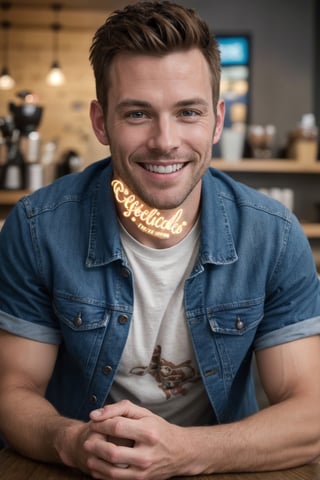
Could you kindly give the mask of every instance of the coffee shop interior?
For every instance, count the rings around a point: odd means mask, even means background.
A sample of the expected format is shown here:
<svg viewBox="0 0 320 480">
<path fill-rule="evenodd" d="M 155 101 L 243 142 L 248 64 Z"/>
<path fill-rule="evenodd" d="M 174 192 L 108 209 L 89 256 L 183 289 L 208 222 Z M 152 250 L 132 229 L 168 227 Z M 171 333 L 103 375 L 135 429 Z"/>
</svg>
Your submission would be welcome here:
<svg viewBox="0 0 320 480">
<path fill-rule="evenodd" d="M 312 0 L 176 0 L 185 6 L 197 9 L 213 29 L 220 45 L 222 64 L 221 95 L 226 101 L 227 110 L 224 133 L 218 145 L 212 150 L 212 165 L 237 179 L 254 187 L 286 204 L 299 217 L 310 243 L 320 272 L 320 164 L 319 155 L 320 91 L 320 36 L 319 32 L 320 2 Z M 110 153 L 96 139 L 91 128 L 88 112 L 91 99 L 95 98 L 93 75 L 89 64 L 88 53 L 93 34 L 112 10 L 134 2 L 126 0 L 62 0 L 53 4 L 50 0 L 13 0 L 0 1 L 0 227 L 11 208 L 24 195 L 53 181 L 59 176 L 79 170 Z"/>
</svg>

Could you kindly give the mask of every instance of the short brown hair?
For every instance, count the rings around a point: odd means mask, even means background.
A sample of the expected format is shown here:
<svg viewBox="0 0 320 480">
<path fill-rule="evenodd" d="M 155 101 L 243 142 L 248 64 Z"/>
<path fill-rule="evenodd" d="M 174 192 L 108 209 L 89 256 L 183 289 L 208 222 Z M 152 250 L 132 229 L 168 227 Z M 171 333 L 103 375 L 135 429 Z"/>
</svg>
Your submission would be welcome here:
<svg viewBox="0 0 320 480">
<path fill-rule="evenodd" d="M 90 50 L 90 60 L 95 76 L 97 99 L 105 112 L 107 105 L 108 76 L 112 61 L 116 54 L 124 52 L 130 52 L 138 54 L 157 55 L 161 56 L 176 51 L 198 48 L 207 60 L 212 76 L 213 106 L 215 111 L 219 99 L 220 81 L 220 52 L 216 41 L 207 24 L 203 21 L 195 10 L 186 8 L 168 1 L 143 1 L 130 5 L 121 10 L 115 10 L 95 33 Z"/>
</svg>

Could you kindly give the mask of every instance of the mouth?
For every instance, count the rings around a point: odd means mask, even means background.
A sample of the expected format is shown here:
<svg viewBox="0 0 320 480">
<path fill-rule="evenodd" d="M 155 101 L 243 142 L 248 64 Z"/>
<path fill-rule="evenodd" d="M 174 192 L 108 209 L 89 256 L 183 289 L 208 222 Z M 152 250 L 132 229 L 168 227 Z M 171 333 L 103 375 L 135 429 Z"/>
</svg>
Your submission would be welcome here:
<svg viewBox="0 0 320 480">
<path fill-rule="evenodd" d="M 142 164 L 141 164 L 143 168 L 150 172 L 154 173 L 163 174 L 171 174 L 176 172 L 182 169 L 185 165 L 184 163 L 178 163 L 163 165 L 159 165 L 144 163 Z"/>
</svg>

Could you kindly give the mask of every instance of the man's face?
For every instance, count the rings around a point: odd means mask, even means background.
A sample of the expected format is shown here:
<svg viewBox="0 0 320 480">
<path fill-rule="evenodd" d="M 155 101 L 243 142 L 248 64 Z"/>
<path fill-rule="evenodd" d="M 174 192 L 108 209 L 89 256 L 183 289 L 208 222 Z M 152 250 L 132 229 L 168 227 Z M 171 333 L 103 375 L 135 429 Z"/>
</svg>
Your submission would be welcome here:
<svg viewBox="0 0 320 480">
<path fill-rule="evenodd" d="M 160 209 L 173 209 L 184 205 L 192 206 L 192 198 L 198 206 L 200 197 L 201 178 L 210 164 L 212 145 L 219 140 L 223 122 L 224 108 L 222 101 L 218 106 L 216 118 L 213 111 L 211 78 L 207 62 L 198 49 L 168 54 L 162 57 L 131 54 L 120 54 L 115 57 L 111 68 L 108 96 L 107 116 L 104 120 L 102 110 L 96 102 L 91 109 L 91 115 L 96 133 L 101 142 L 102 123 L 105 130 L 102 142 L 110 145 L 115 177 L 120 179 L 149 206 Z M 100 138 L 95 127 L 96 123 L 100 128 Z"/>
</svg>

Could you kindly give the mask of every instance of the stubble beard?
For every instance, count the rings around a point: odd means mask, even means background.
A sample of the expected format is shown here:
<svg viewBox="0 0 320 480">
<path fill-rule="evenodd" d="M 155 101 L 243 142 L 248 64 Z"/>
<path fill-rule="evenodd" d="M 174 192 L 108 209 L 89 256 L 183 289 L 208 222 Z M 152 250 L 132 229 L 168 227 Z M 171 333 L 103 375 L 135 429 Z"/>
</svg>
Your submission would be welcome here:
<svg viewBox="0 0 320 480">
<path fill-rule="evenodd" d="M 147 186 L 143 185 L 137 181 L 133 184 L 132 179 L 124 178 L 123 179 L 130 189 L 149 207 L 158 209 L 162 211 L 167 210 L 173 210 L 180 207 L 188 197 L 201 179 L 203 172 L 199 172 L 199 175 L 190 179 L 189 185 L 185 186 L 186 190 L 179 191 L 176 193 L 170 193 L 170 188 L 172 191 L 179 189 L 179 185 L 172 185 L 171 181 L 166 181 L 165 176 L 158 188 L 157 194 L 155 195 L 148 191 Z M 141 164 L 154 162 L 173 163 L 183 163 L 186 165 L 182 168 L 188 168 L 189 163 L 193 164 L 198 161 L 198 156 L 195 154 L 190 154 L 186 161 L 186 155 L 168 154 L 163 154 L 152 152 L 145 155 L 134 155 L 132 158 L 133 162 Z"/>
</svg>

